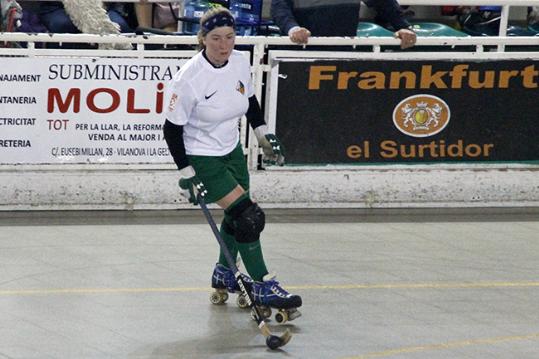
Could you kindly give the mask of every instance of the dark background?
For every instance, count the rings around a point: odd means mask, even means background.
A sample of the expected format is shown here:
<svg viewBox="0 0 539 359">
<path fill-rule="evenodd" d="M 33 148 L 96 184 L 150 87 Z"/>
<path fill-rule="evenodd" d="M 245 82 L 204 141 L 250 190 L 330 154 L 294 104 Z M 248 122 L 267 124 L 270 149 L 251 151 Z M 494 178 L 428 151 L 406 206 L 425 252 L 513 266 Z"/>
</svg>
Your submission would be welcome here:
<svg viewBox="0 0 539 359">
<path fill-rule="evenodd" d="M 391 71 L 412 71 L 417 73 L 417 84 L 422 65 L 432 65 L 432 71 L 450 71 L 456 64 L 470 64 L 468 71 L 480 70 L 479 81 L 483 81 L 483 70 L 496 70 L 496 83 L 499 70 L 519 70 L 538 62 L 533 60 L 469 61 L 441 61 L 321 60 L 312 62 L 280 62 L 279 73 L 285 74 L 287 78 L 279 78 L 278 88 L 276 133 L 285 146 L 287 162 L 293 164 L 405 162 L 506 161 L 539 161 L 539 90 L 522 88 L 521 77 L 512 79 L 508 89 L 471 89 L 467 86 L 468 78 L 463 79 L 461 89 L 404 89 L 362 90 L 356 87 L 357 79 L 350 79 L 348 90 L 337 90 L 336 79 L 329 81 L 322 81 L 319 90 L 307 90 L 309 67 L 313 65 L 337 65 L 337 71 L 373 71 L 384 72 L 388 78 Z M 407 97 L 419 94 L 435 95 L 445 101 L 450 109 L 451 115 L 448 125 L 439 133 L 430 137 L 416 138 L 401 133 L 393 124 L 392 114 L 396 105 Z M 378 143 L 384 140 L 391 140 L 401 144 L 427 144 L 433 141 L 445 140 L 446 146 L 460 139 L 464 140 L 464 144 L 494 144 L 490 157 L 434 158 L 428 156 L 413 159 L 399 158 L 388 159 L 379 156 Z M 370 158 L 351 159 L 346 156 L 346 148 L 353 144 L 360 144 L 368 140 L 371 144 Z M 449 87 L 451 78 L 446 74 L 444 81 Z M 535 82 L 539 81 L 536 75 Z"/>
</svg>

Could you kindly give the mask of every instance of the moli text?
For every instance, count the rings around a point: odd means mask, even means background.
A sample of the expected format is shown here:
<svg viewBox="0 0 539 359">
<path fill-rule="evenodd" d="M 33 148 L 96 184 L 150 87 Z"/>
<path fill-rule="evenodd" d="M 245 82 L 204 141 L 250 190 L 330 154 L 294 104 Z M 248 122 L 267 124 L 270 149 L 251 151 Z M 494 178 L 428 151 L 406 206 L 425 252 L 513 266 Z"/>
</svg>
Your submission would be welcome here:
<svg viewBox="0 0 539 359">
<path fill-rule="evenodd" d="M 49 88 L 47 96 L 47 113 L 66 113 L 68 112 L 79 113 L 81 110 L 81 106 L 85 106 L 90 111 L 96 113 L 109 113 L 121 110 L 129 114 L 145 114 L 153 112 L 158 114 L 163 112 L 164 84 L 158 82 L 156 89 L 152 105 L 140 106 L 137 102 L 138 98 L 135 89 L 130 88 L 124 93 L 112 88 L 96 88 L 85 93 L 79 88 L 60 89 L 58 88 Z M 108 101 L 98 101 L 104 98 Z M 142 99 L 147 101 L 147 98 Z"/>
</svg>

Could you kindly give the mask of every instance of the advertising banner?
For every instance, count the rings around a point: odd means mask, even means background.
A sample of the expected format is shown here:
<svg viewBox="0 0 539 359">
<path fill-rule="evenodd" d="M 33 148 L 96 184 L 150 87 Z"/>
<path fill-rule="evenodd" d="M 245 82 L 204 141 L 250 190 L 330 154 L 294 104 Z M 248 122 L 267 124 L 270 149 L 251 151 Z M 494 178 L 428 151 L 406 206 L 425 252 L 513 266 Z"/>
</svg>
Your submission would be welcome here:
<svg viewBox="0 0 539 359">
<path fill-rule="evenodd" d="M 162 134 L 164 119 L 164 87 L 187 59 L 132 59 L 110 58 L 0 58 L 0 164 L 112 163 L 154 163 L 173 162 Z"/>
<path fill-rule="evenodd" d="M 286 147 L 288 164 L 431 163 L 477 161 L 539 161 L 539 128 L 538 124 L 539 102 L 539 61 L 526 59 L 496 60 L 419 60 L 407 61 L 385 60 L 319 60 L 303 61 L 287 59 L 274 68 L 279 70 L 276 113 L 276 133 Z"/>
</svg>

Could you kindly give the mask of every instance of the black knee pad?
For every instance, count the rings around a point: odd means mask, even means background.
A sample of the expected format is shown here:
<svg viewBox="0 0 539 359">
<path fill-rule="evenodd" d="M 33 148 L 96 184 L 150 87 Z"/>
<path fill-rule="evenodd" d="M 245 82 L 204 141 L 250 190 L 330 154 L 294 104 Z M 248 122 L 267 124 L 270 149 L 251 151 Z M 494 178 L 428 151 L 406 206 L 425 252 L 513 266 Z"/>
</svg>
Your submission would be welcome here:
<svg viewBox="0 0 539 359">
<path fill-rule="evenodd" d="M 239 203 L 235 207 L 230 213 L 233 219 L 234 232 L 235 238 L 238 242 L 243 243 L 255 242 L 260 239 L 260 234 L 263 230 L 265 226 L 265 215 L 262 209 L 254 202 L 247 198 Z"/>
<path fill-rule="evenodd" d="M 232 219 L 228 218 L 226 215 L 221 224 L 221 230 L 230 235 L 234 235 L 235 233 L 234 228 L 232 222 L 231 224 Z"/>
</svg>

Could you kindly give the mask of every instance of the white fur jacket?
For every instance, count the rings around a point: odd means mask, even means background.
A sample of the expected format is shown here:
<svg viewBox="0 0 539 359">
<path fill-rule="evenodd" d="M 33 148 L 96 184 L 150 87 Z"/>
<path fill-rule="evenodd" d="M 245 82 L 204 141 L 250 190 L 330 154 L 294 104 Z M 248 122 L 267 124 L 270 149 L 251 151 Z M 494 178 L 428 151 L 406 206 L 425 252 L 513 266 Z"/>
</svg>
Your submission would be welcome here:
<svg viewBox="0 0 539 359">
<path fill-rule="evenodd" d="M 120 32 L 119 25 L 111 21 L 109 18 L 101 0 L 62 0 L 65 9 L 73 23 L 82 33 L 103 35 L 110 34 L 119 34 Z M 100 44 L 99 49 L 130 49 L 132 48 L 130 44 L 125 44 L 118 43 L 114 44 Z"/>
</svg>

